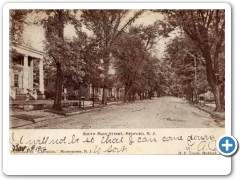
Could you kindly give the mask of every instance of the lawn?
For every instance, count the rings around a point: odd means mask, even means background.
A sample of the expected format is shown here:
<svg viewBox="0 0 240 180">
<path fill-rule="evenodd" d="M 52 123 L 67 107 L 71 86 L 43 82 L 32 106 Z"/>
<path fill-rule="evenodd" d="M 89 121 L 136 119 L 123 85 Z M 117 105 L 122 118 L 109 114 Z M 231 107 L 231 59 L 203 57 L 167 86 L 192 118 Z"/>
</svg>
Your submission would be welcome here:
<svg viewBox="0 0 240 180">
<path fill-rule="evenodd" d="M 11 117 L 13 117 L 24 120 L 29 121 L 35 122 L 34 119 L 41 118 L 45 116 L 30 115 L 26 114 L 17 114 L 15 115 L 11 115 Z"/>
</svg>

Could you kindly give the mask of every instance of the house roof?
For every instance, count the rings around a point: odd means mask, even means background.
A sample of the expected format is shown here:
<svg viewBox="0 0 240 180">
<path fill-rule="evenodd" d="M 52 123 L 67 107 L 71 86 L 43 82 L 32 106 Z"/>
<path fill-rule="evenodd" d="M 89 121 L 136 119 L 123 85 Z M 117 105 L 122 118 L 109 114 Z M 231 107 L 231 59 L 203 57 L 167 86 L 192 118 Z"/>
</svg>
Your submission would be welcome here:
<svg viewBox="0 0 240 180">
<path fill-rule="evenodd" d="M 34 49 L 23 43 L 20 44 L 15 46 L 12 46 L 12 48 L 19 52 L 19 53 L 27 55 L 33 57 L 43 59 L 46 55 L 47 57 L 47 54 L 41 51 Z"/>
<path fill-rule="evenodd" d="M 47 54 L 41 51 L 35 49 L 24 43 L 19 44 L 21 45 L 17 45 L 18 48 L 26 50 L 40 55 L 46 56 Z"/>
</svg>

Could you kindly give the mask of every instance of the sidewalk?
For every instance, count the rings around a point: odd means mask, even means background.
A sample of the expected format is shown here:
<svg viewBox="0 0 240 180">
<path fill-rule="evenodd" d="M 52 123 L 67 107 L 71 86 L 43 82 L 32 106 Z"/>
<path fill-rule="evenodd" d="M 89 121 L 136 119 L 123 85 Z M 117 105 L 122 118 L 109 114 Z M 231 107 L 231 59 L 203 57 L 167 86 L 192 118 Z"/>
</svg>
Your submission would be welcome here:
<svg viewBox="0 0 240 180">
<path fill-rule="evenodd" d="M 27 101 L 23 100 L 11 100 L 9 104 L 10 106 L 10 108 L 20 109 L 27 110 L 32 111 L 30 110 L 35 110 L 50 109 L 52 106 L 54 102 L 54 100 L 31 100 Z M 63 108 L 65 107 L 74 106 L 78 106 L 79 104 L 79 100 L 62 100 L 61 103 Z M 84 104 L 87 106 L 91 104 L 93 102 L 91 101 L 84 101 Z M 83 101 L 82 102 L 83 104 Z"/>
<path fill-rule="evenodd" d="M 14 109 L 10 109 L 10 122 L 9 127 L 11 128 L 15 128 L 19 127 L 36 123 L 42 121 L 46 121 L 52 119 L 62 118 L 62 117 L 75 115 L 84 113 L 96 110 L 110 106 L 123 104 L 122 100 L 118 102 L 108 102 L 108 104 L 109 105 L 105 106 L 101 104 L 95 104 L 95 107 L 92 107 L 92 103 L 87 102 L 89 103 L 84 104 L 84 108 L 80 108 L 76 106 L 71 106 L 67 108 L 63 108 L 65 113 L 63 115 L 51 112 L 52 111 L 48 109 L 36 110 L 30 110 Z"/>
<path fill-rule="evenodd" d="M 32 124 L 41 121 L 63 117 L 63 116 L 47 112 L 44 111 L 46 110 L 35 110 L 31 111 L 19 110 L 10 110 L 10 122 L 9 127 L 12 128 L 20 127 L 22 126 Z"/>
<path fill-rule="evenodd" d="M 194 104 L 192 105 L 200 109 L 201 110 L 206 112 L 210 114 L 210 115 L 219 126 L 220 127 L 225 127 L 225 112 L 218 112 L 214 111 L 216 106 L 214 105 L 216 104 L 205 104 L 205 106 L 203 105 L 198 104 Z"/>
</svg>

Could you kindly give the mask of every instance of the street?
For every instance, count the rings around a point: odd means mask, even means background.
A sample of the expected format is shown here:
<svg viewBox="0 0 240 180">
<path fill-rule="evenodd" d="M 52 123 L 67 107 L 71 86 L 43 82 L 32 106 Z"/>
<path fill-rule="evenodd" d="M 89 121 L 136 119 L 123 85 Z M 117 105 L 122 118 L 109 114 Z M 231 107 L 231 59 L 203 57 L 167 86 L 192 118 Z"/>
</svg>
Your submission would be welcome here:
<svg viewBox="0 0 240 180">
<path fill-rule="evenodd" d="M 63 117 L 53 119 L 49 119 L 44 121 L 40 121 L 34 124 L 30 124 L 18 128 L 25 129 L 29 128 L 32 129 L 36 128 L 37 129 L 109 129 L 113 128 L 117 129 L 136 128 L 200 128 L 215 128 L 219 127 L 214 121 L 209 114 L 205 112 L 200 110 L 182 99 L 177 98 L 173 97 L 162 97 L 160 98 L 155 98 L 151 100 L 137 101 L 133 103 L 117 105 L 110 105 L 100 109 L 96 109 L 92 111 L 82 114 Z"/>
</svg>

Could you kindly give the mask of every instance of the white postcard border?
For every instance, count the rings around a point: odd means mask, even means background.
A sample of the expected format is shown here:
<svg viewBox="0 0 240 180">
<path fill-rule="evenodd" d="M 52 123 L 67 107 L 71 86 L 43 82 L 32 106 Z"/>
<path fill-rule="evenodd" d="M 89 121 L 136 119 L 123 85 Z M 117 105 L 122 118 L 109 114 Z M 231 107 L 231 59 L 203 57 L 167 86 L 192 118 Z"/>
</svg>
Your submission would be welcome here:
<svg viewBox="0 0 240 180">
<path fill-rule="evenodd" d="M 125 8 L 130 9 L 156 9 L 157 6 L 160 9 L 197 9 L 226 9 L 226 34 L 225 38 L 226 58 L 225 62 L 226 78 L 226 104 L 225 117 L 226 121 L 225 126 L 225 133 L 230 136 L 231 132 L 231 8 L 229 4 L 225 3 L 140 3 L 57 3 L 9 3 L 4 5 L 3 10 L 3 106 L 3 133 L 3 173 L 10 175 L 58 175 L 107 175 L 105 174 L 114 175 L 164 175 L 168 174 L 175 175 L 183 175 L 187 174 L 196 175 L 200 174 L 211 175 L 225 175 L 231 173 L 231 158 L 227 158 L 222 156 L 208 156 L 200 155 L 202 156 L 155 155 L 113 155 L 109 156 L 101 155 L 100 156 L 92 155 L 83 156 L 83 155 L 60 156 L 56 155 L 52 156 L 23 156 L 16 155 L 13 156 L 9 154 L 9 106 L 8 108 L 9 100 L 9 78 L 9 19 L 8 11 L 13 8 L 20 9 L 54 9 L 58 8 L 71 9 L 82 8 L 97 9 L 121 9 Z"/>
</svg>

